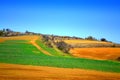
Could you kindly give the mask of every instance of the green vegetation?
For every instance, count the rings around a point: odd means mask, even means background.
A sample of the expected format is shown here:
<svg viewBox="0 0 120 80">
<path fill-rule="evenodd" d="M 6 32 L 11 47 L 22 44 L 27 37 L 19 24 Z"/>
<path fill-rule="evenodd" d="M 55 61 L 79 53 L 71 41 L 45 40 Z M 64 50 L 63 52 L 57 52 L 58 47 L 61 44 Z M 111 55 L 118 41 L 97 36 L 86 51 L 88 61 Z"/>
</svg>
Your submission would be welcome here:
<svg viewBox="0 0 120 80">
<path fill-rule="evenodd" d="M 56 56 L 49 56 L 45 55 L 41 52 L 35 47 L 32 44 L 24 43 L 28 41 L 25 41 L 16 40 L 14 41 L 6 41 L 2 43 L 0 43 L 0 62 L 7 63 L 12 63 L 19 64 L 30 65 L 47 66 L 57 67 L 72 68 L 77 68 L 88 69 L 104 71 L 113 72 L 120 72 L 120 64 L 119 62 L 107 61 L 103 61 L 87 59 L 79 58 L 73 58 L 71 57 L 67 58 L 63 56 L 64 57 L 61 57 L 57 56 L 57 54 L 57 50 L 56 52 L 53 48 L 48 48 L 40 42 L 37 42 L 42 48 L 46 50 L 55 55 L 56 55 Z"/>
<path fill-rule="evenodd" d="M 55 56 L 63 56 L 70 57 L 70 55 L 65 54 L 62 52 L 58 51 L 51 47 L 49 47 L 41 42 L 42 41 L 38 40 L 36 42 L 41 48 L 45 50 L 51 54 Z"/>
</svg>

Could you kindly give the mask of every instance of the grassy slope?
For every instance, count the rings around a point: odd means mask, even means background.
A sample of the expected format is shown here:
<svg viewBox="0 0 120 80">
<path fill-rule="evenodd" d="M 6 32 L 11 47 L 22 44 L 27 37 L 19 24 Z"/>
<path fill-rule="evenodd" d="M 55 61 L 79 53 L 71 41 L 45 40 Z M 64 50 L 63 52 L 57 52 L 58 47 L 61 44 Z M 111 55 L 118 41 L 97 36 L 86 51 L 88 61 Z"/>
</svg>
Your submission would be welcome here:
<svg viewBox="0 0 120 80">
<path fill-rule="evenodd" d="M 39 40 L 36 41 L 36 42 L 41 48 L 45 50 L 51 54 L 55 56 L 60 56 L 58 57 L 62 56 L 63 58 L 63 56 L 68 57 L 70 57 L 70 55 L 68 55 L 59 51 L 58 51 L 53 48 L 48 47 Z"/>
<path fill-rule="evenodd" d="M 8 41 L 1 43 L 0 44 L 0 62 L 10 63 L 21 64 L 31 65 L 48 66 L 56 67 L 73 68 L 79 68 L 88 69 L 104 71 L 113 72 L 120 72 L 120 63 L 116 62 L 108 61 L 104 61 L 94 60 L 78 58 L 73 58 L 69 57 L 69 58 L 64 57 L 50 56 L 45 55 L 32 45 L 27 43 L 27 41 L 20 40 L 16 41 L 18 40 L 11 40 L 13 41 Z M 48 51 L 53 52 L 55 51 L 53 50 L 49 50 L 48 48 Z M 44 44 L 40 43 L 42 47 L 44 46 L 42 45 Z"/>
</svg>

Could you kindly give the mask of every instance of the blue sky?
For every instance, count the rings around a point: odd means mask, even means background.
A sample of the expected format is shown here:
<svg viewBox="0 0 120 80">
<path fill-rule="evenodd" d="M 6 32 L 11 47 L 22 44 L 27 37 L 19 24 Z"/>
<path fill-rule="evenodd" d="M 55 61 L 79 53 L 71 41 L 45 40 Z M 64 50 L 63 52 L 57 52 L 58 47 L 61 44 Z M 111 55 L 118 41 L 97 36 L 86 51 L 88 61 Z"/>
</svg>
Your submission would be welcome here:
<svg viewBox="0 0 120 80">
<path fill-rule="evenodd" d="M 20 31 L 23 32 L 27 30 L 29 31 L 41 33 L 46 34 L 66 35 L 70 36 L 74 36 L 83 37 L 92 36 L 98 39 L 103 38 L 103 37 L 111 41 L 120 43 L 120 36 L 119 38 L 120 30 L 120 1 L 118 0 L 0 0 L 0 29 L 5 28 L 9 28 L 16 31 Z"/>
</svg>

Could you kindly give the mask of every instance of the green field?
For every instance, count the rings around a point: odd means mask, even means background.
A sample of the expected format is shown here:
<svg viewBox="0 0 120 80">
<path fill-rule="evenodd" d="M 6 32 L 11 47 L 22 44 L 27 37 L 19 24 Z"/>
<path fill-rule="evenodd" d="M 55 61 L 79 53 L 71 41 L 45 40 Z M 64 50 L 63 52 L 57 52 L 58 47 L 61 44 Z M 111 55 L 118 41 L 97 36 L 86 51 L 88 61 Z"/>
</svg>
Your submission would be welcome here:
<svg viewBox="0 0 120 80">
<path fill-rule="evenodd" d="M 42 43 L 42 41 L 38 40 L 36 42 L 41 48 L 45 50 L 51 54 L 55 56 L 60 56 L 58 57 L 62 56 L 63 58 L 63 56 L 66 57 L 71 57 L 71 56 L 62 52 L 58 51 L 53 48 L 51 48 Z"/>
<path fill-rule="evenodd" d="M 120 63 L 118 62 L 103 60 L 105 61 L 96 60 L 86 59 L 80 58 L 68 57 L 62 56 L 58 56 L 61 54 L 52 48 L 49 48 L 44 45 L 43 43 L 39 42 L 38 43 L 41 47 L 50 53 L 56 56 L 48 56 L 39 51 L 38 49 L 31 44 L 28 44 L 28 41 L 20 40 L 9 40 L 7 41 L 6 41 L 2 43 L 0 43 L 0 62 L 3 63 L 10 63 L 19 64 L 30 65 L 47 66 L 57 67 L 70 68 L 77 68 L 86 69 L 97 70 L 111 72 L 116 72 L 120 73 Z"/>
</svg>

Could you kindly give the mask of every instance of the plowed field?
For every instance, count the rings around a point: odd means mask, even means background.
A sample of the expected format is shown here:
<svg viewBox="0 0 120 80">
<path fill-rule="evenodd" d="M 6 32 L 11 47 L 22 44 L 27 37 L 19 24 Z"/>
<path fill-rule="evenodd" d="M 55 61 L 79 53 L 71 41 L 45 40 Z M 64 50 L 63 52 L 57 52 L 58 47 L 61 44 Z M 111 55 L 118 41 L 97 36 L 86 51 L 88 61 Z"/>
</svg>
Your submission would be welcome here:
<svg viewBox="0 0 120 80">
<path fill-rule="evenodd" d="M 71 49 L 70 52 L 73 56 L 85 58 L 96 59 L 102 59 L 109 60 L 113 60 L 119 57 L 120 57 L 120 48 L 73 48 L 75 49 Z"/>
<path fill-rule="evenodd" d="M 33 66 L 23 65 L 9 64 L 5 64 L 1 63 L 0 66 L 0 80 L 120 80 L 120 73 L 117 73 L 103 72 L 91 70 L 76 69 L 64 68 L 47 67 L 39 66 Z"/>
</svg>

